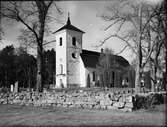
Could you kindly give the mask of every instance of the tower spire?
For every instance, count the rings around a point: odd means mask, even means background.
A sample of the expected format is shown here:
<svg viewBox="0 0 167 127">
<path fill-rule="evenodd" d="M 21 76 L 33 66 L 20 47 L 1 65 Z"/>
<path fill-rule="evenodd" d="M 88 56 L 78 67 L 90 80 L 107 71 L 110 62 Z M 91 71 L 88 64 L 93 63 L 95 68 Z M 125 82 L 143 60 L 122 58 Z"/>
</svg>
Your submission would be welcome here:
<svg viewBox="0 0 167 127">
<path fill-rule="evenodd" d="M 67 25 L 71 25 L 70 17 L 70 13 L 68 11 L 68 14 Z"/>
</svg>

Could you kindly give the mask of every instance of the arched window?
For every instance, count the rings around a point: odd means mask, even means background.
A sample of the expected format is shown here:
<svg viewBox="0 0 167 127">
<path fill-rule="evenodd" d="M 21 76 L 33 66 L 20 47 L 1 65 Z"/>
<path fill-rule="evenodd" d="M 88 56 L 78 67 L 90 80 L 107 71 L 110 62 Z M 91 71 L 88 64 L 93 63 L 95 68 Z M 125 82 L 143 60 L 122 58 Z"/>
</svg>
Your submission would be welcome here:
<svg viewBox="0 0 167 127">
<path fill-rule="evenodd" d="M 75 46 L 76 46 L 76 38 L 74 37 L 72 37 L 72 45 Z"/>
<path fill-rule="evenodd" d="M 63 66 L 64 65 L 60 64 L 60 74 L 63 74 Z"/>
<path fill-rule="evenodd" d="M 93 70 L 93 81 L 95 81 L 95 72 Z"/>
<path fill-rule="evenodd" d="M 74 53 L 72 53 L 72 57 L 76 59 L 78 57 L 76 52 Z"/>
<path fill-rule="evenodd" d="M 62 46 L 62 38 L 61 36 L 59 42 L 60 46 Z"/>
</svg>

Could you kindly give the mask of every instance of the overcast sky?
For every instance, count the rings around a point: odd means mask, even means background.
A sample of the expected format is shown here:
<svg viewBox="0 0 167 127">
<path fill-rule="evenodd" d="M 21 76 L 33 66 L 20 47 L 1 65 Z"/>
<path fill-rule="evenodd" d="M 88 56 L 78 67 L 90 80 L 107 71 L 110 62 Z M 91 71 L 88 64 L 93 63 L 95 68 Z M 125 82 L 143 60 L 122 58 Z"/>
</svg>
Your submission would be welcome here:
<svg viewBox="0 0 167 127">
<path fill-rule="evenodd" d="M 67 13 L 70 12 L 70 17 L 72 25 L 73 25 L 84 31 L 85 33 L 83 36 L 83 48 L 89 50 L 100 51 L 100 49 L 106 47 L 111 48 L 113 49 L 115 53 L 117 53 L 122 49 L 125 44 L 125 43 L 117 39 L 111 39 L 106 42 L 103 46 L 98 48 L 94 47 L 95 46 L 99 44 L 100 44 L 101 39 L 102 40 L 110 34 L 111 33 L 108 33 L 103 30 L 108 23 L 102 20 L 98 15 L 102 14 L 105 10 L 106 6 L 110 4 L 110 1 L 61 1 L 63 2 L 58 2 L 58 5 L 62 8 L 64 13 L 63 15 L 64 23 L 66 22 L 67 18 Z M 19 31 L 20 23 L 16 23 L 16 24 L 11 26 L 6 24 L 5 29 L 5 34 L 6 34 L 3 41 L 3 46 L 2 43 L 0 49 L 11 43 L 15 46 L 19 46 L 17 39 L 16 39 L 19 34 Z M 134 56 L 128 49 L 124 51 L 126 52 L 121 53 L 120 55 L 127 59 L 130 63 Z M 63 24 L 52 23 L 51 26 L 52 26 L 51 31 L 53 32 L 63 26 Z M 52 48 L 54 48 L 54 43 L 48 45 L 47 49 Z M 114 29 L 111 29 L 110 32 L 114 31 Z"/>
</svg>

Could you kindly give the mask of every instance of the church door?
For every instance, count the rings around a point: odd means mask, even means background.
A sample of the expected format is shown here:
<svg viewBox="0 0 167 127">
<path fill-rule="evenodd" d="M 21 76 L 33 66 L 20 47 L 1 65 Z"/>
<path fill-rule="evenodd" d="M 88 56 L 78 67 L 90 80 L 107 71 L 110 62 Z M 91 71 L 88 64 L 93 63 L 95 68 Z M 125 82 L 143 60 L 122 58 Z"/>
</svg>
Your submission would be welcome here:
<svg viewBox="0 0 167 127">
<path fill-rule="evenodd" d="M 87 87 L 91 88 L 90 87 L 90 75 L 88 73 L 87 80 Z"/>
<path fill-rule="evenodd" d="M 61 78 L 60 80 L 60 84 L 61 88 L 64 88 L 64 86 Z"/>
</svg>

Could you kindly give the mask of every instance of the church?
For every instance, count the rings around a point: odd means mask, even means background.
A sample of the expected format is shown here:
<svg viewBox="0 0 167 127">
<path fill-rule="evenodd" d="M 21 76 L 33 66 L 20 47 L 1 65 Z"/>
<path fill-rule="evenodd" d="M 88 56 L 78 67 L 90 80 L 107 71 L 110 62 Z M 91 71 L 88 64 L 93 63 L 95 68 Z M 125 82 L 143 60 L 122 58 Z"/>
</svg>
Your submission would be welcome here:
<svg viewBox="0 0 167 127">
<path fill-rule="evenodd" d="M 101 83 L 103 77 L 102 77 L 100 72 L 97 68 L 98 61 L 100 56 L 103 52 L 98 52 L 90 51 L 82 49 L 82 37 L 85 32 L 79 29 L 71 24 L 70 18 L 68 15 L 67 24 L 62 27 L 53 33 L 55 36 L 56 42 L 55 46 L 56 54 L 56 84 L 55 88 L 61 88 L 82 87 L 89 87 L 96 86 L 96 83 Z M 120 86 L 121 84 L 122 79 L 121 78 L 122 74 L 120 70 L 121 69 L 115 69 L 115 71 L 113 71 L 112 75 L 109 76 L 113 77 L 111 79 L 114 86 Z M 122 57 L 120 56 L 115 56 L 116 59 L 119 64 L 125 64 L 122 66 L 126 67 L 130 66 L 128 61 Z"/>
</svg>

